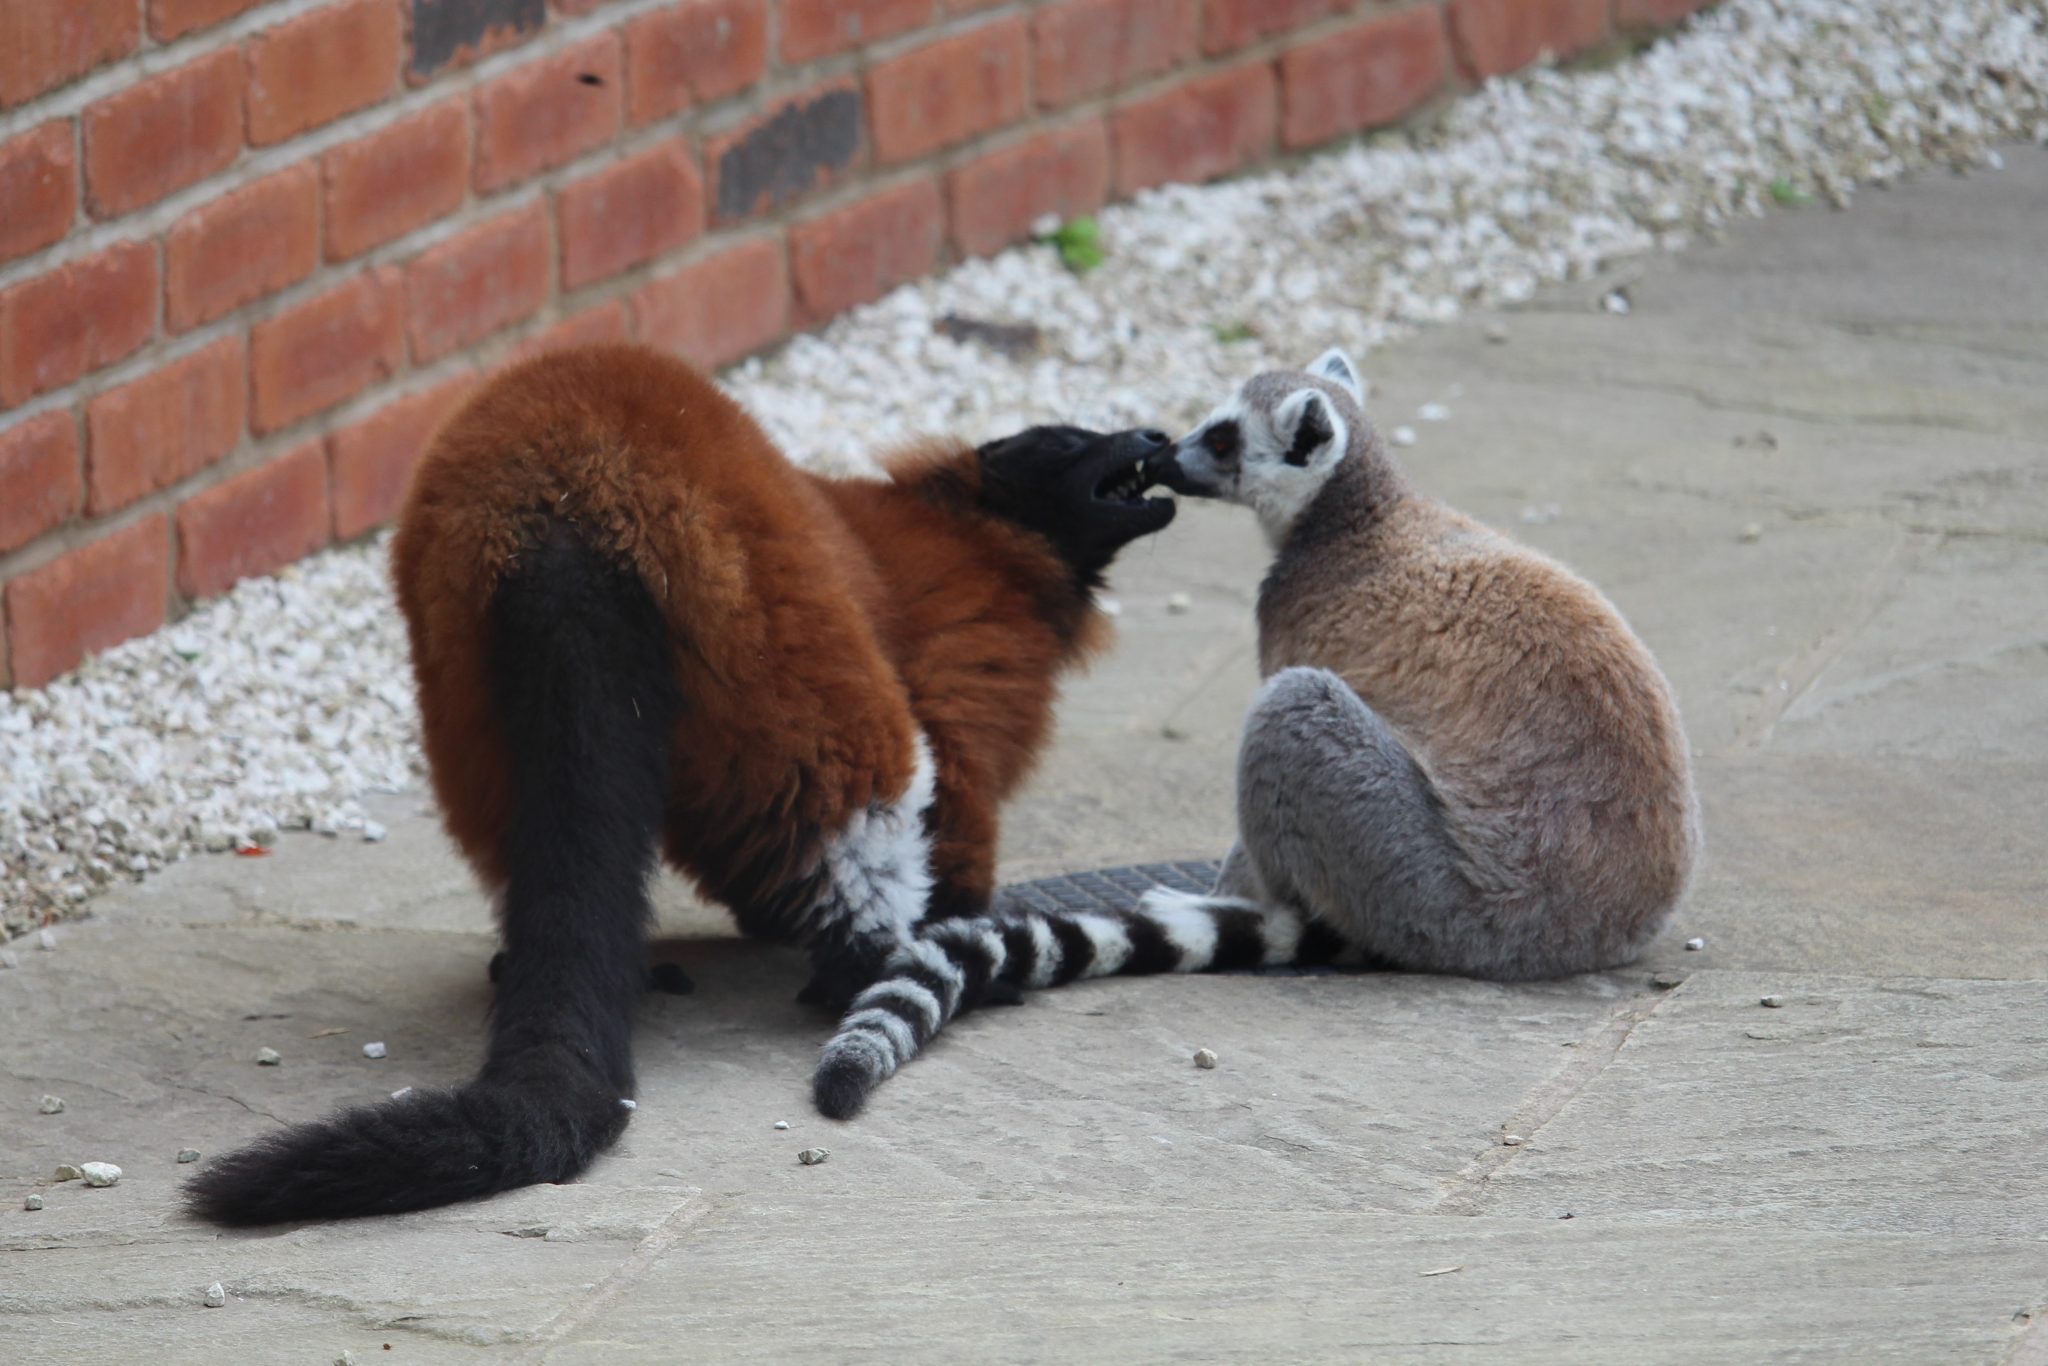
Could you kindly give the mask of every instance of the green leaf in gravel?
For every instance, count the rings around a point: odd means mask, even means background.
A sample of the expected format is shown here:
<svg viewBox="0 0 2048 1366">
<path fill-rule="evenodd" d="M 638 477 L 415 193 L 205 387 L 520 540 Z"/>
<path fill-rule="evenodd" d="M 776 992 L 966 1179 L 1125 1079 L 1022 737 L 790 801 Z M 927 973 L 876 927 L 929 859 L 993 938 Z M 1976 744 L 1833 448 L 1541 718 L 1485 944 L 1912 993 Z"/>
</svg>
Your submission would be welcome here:
<svg viewBox="0 0 2048 1366">
<path fill-rule="evenodd" d="M 1099 226 L 1093 216 L 1084 216 L 1069 221 L 1041 240 L 1055 246 L 1067 268 L 1077 274 L 1084 274 L 1104 263 L 1106 254 L 1101 244 Z"/>
<path fill-rule="evenodd" d="M 1225 324 L 1217 324 L 1214 329 L 1215 338 L 1219 343 L 1227 345 L 1239 343 L 1255 339 L 1258 334 L 1251 324 L 1242 320 Z"/>
<path fill-rule="evenodd" d="M 1786 178 L 1779 178 L 1771 182 L 1768 188 L 1772 199 L 1781 206 L 1795 208 L 1805 206 L 1813 202 L 1813 197 L 1791 180 Z"/>
</svg>

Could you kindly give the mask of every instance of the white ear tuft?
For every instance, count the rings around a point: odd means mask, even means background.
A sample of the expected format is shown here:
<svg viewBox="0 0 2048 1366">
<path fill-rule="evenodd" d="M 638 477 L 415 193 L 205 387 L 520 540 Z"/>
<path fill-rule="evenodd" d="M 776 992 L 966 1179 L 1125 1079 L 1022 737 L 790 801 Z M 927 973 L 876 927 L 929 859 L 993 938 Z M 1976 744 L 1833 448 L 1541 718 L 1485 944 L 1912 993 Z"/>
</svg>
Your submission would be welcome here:
<svg viewBox="0 0 2048 1366">
<path fill-rule="evenodd" d="M 1334 382 L 1346 389 L 1362 407 L 1365 401 L 1364 387 L 1355 365 L 1341 348 L 1332 348 L 1317 359 L 1309 369 L 1309 373 Z"/>
</svg>

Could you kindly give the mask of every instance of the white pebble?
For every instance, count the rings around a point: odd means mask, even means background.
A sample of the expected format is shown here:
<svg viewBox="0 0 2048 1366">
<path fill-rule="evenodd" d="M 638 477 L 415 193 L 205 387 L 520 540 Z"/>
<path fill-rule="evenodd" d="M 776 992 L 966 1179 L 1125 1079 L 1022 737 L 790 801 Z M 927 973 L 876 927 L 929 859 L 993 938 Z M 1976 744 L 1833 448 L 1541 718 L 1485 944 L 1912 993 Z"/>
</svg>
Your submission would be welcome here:
<svg viewBox="0 0 2048 1366">
<path fill-rule="evenodd" d="M 803 1165 L 817 1165 L 825 1162 L 829 1157 L 829 1151 L 822 1148 L 807 1148 L 797 1153 L 798 1161 Z"/>
<path fill-rule="evenodd" d="M 1739 539 L 1744 543 L 1754 543 L 1759 542 L 1764 532 L 1761 523 L 1751 522 L 1744 525 L 1740 533 Z"/>
<path fill-rule="evenodd" d="M 1167 609 L 1170 614 L 1181 615 L 1188 613 L 1192 609 L 1193 601 L 1191 595 L 1185 592 L 1175 592 L 1170 594 L 1167 600 Z"/>
<path fill-rule="evenodd" d="M 65 1109 L 65 1102 L 59 1097 L 49 1094 L 43 1094 L 40 1099 L 38 1107 L 39 1113 L 46 1115 L 51 1115 L 62 1113 Z"/>
<path fill-rule="evenodd" d="M 57 1182 L 63 1182 L 81 1179 L 84 1173 L 79 1166 L 73 1164 L 65 1163 L 56 1167 L 52 1179 Z"/>
<path fill-rule="evenodd" d="M 1764 1007 L 1773 1009 L 1783 1007 L 1783 998 L 1777 995 L 1765 995 L 1760 1000 L 1760 1004 Z"/>
<path fill-rule="evenodd" d="M 1197 1049 L 1193 1056 L 1193 1062 L 1196 1067 L 1202 1069 L 1213 1069 L 1217 1066 L 1218 1058 L 1215 1052 L 1207 1048 Z"/>
<path fill-rule="evenodd" d="M 123 1173 L 120 1167 L 111 1163 L 97 1162 L 87 1162 L 80 1165 L 80 1171 L 86 1186 L 98 1188 L 111 1187 L 119 1181 Z"/>
<path fill-rule="evenodd" d="M 1514 1133 L 1505 1133 L 1501 1140 L 1503 1146 L 1516 1147 L 1524 1145 L 1526 1141 L 1524 1136 Z"/>
<path fill-rule="evenodd" d="M 1400 425 L 1393 428 L 1389 434 L 1389 439 L 1393 445 L 1404 448 L 1411 447 L 1416 444 L 1418 437 L 1414 427 L 1405 425 Z"/>
<path fill-rule="evenodd" d="M 362 827 L 362 839 L 366 842 L 383 842 L 388 836 L 388 829 L 381 823 L 374 821 L 365 821 Z"/>
<path fill-rule="evenodd" d="M 226 1303 L 226 1294 L 223 1284 L 216 1282 L 206 1287 L 203 1302 L 206 1307 L 213 1308 L 223 1307 Z"/>
<path fill-rule="evenodd" d="M 1699 951 L 1705 949 L 1706 940 L 1702 937 L 1693 937 L 1685 941 L 1684 948 L 1689 951 Z"/>
<path fill-rule="evenodd" d="M 1448 408 L 1443 404 L 1433 402 L 1422 405 L 1417 411 L 1417 419 L 1424 422 L 1443 422 L 1448 420 L 1450 416 Z"/>
<path fill-rule="evenodd" d="M 23 1206 L 26 1211 L 39 1211 L 45 1207 L 44 1197 L 39 1194 L 31 1194 L 25 1197 Z"/>
<path fill-rule="evenodd" d="M 363 1044 L 361 1051 L 366 1058 L 375 1060 L 385 1058 L 387 1054 L 387 1048 L 385 1043 L 381 1041 L 374 1041 Z"/>
<path fill-rule="evenodd" d="M 256 1051 L 255 1060 L 258 1065 L 267 1066 L 275 1066 L 280 1064 L 282 1060 L 281 1055 L 277 1050 L 267 1047 L 261 1047 Z"/>
<path fill-rule="evenodd" d="M 1607 313 L 1619 316 L 1628 316 L 1632 311 L 1632 304 L 1627 294 L 1621 290 L 1616 290 L 1607 294 L 1602 301 L 1602 306 Z"/>
<path fill-rule="evenodd" d="M 58 946 L 57 938 L 52 930 L 46 927 L 38 930 L 37 941 L 39 949 L 46 951 L 54 951 Z"/>
<path fill-rule="evenodd" d="M 789 1122 L 779 1120 L 774 1122 L 772 1127 L 776 1130 L 781 1131 L 787 1131 L 790 1127 Z"/>
<path fill-rule="evenodd" d="M 176 1154 L 176 1161 L 181 1164 L 188 1164 L 198 1161 L 201 1156 L 200 1150 L 191 1148 L 182 1148 Z"/>
</svg>

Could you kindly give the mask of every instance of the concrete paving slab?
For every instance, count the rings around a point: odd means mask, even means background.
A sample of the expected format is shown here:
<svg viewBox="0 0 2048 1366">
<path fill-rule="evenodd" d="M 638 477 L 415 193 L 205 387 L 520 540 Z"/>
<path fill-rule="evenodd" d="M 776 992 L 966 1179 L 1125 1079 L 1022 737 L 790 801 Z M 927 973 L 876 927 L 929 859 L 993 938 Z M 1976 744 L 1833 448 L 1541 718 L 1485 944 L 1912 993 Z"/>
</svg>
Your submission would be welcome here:
<svg viewBox="0 0 2048 1366">
<path fill-rule="evenodd" d="M 1987 1238 L 1928 1239 L 1710 1227 L 1684 1230 L 1596 1219 L 1423 1218 L 1370 1212 L 1212 1211 L 1194 1182 L 1171 1204 L 1071 1208 L 1008 1203 L 899 1205 L 881 1229 L 867 1200 L 824 1197 L 722 1204 L 614 1301 L 539 1357 L 553 1364 L 672 1360 L 684 1352 L 722 1361 L 996 1361 L 1021 1363 L 1294 1360 L 1398 1362 L 1460 1360 L 1607 1362 L 1997 1361 L 2014 1348 L 2043 1272 L 2041 1246 Z"/>
<path fill-rule="evenodd" d="M 2032 1246 L 2035 1259 L 2048 1272 L 2048 1185 L 2040 1181 L 2040 1154 L 2048 1145 L 2048 1113 L 2037 1103 L 2048 1076 L 2048 984 L 1706 972 L 1693 975 L 1632 1032 L 1605 1068 L 1484 1180 L 1469 1205 L 1487 1216 L 1538 1218 L 1559 1211 L 1672 1225 L 1714 1223 L 1763 1228 L 1995 1238 Z"/>
</svg>

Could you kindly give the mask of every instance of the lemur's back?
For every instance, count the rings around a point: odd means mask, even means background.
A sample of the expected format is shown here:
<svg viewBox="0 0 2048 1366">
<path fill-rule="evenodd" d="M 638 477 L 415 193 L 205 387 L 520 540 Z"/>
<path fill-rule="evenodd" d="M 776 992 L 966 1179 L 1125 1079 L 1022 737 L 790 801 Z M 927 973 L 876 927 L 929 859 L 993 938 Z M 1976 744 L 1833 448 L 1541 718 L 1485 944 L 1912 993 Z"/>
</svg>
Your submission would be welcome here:
<svg viewBox="0 0 2048 1366">
<path fill-rule="evenodd" d="M 1481 877 L 1498 886 L 1547 886 L 1646 908 L 1669 905 L 1683 890 L 1693 866 L 1697 836 L 1686 742 L 1671 691 L 1648 653 L 1603 594 L 1563 566 L 1426 497 L 1409 493 L 1367 532 L 1282 553 L 1261 593 L 1261 673 L 1307 664 L 1336 673 L 1400 735 L 1447 800 L 1447 819 L 1462 835 Z"/>
</svg>

